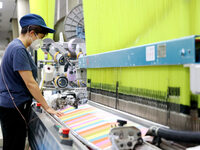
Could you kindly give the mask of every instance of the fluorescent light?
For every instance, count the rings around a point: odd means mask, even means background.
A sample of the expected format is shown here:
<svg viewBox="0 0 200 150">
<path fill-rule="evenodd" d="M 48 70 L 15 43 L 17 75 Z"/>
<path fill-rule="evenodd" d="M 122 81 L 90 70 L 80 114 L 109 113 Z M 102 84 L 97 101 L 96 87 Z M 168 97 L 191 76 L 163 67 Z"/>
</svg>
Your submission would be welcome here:
<svg viewBox="0 0 200 150">
<path fill-rule="evenodd" d="M 3 7 L 3 2 L 0 2 L 0 9 L 4 8 Z"/>
</svg>

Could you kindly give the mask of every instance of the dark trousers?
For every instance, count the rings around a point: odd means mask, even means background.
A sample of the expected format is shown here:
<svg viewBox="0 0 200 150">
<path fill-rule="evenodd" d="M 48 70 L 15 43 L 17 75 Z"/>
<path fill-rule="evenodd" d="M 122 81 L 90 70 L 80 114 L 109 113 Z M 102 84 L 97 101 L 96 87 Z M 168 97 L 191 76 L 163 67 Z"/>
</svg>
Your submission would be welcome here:
<svg viewBox="0 0 200 150">
<path fill-rule="evenodd" d="M 27 128 L 24 120 L 19 113 L 16 108 L 10 108 L 0 107 L 0 121 L 2 130 L 3 138 L 3 150 L 24 150 L 25 145 L 25 141 L 27 133 Z M 32 101 L 29 101 L 19 105 L 18 108 L 25 118 L 26 118 L 28 124 L 28 120 L 30 112 L 30 106 Z"/>
</svg>

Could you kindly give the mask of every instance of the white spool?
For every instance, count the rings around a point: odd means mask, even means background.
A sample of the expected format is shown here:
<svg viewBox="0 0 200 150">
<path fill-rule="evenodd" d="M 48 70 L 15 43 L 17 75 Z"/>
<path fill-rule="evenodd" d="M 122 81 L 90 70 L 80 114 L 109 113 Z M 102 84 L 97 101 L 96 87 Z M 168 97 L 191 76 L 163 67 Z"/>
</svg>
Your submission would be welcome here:
<svg viewBox="0 0 200 150">
<path fill-rule="evenodd" d="M 49 82 L 47 81 L 52 81 L 53 80 L 54 68 L 52 65 L 45 65 L 43 69 L 43 77 L 44 81 Z"/>
</svg>

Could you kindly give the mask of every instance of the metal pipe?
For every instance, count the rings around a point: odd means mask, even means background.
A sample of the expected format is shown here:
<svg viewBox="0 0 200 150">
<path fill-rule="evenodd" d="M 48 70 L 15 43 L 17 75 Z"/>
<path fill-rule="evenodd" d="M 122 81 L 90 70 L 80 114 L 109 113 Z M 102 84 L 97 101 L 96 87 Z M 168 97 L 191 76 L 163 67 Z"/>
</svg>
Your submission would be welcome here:
<svg viewBox="0 0 200 150">
<path fill-rule="evenodd" d="M 179 142 L 192 143 L 200 143 L 200 132 L 184 131 L 180 131 L 166 128 L 158 127 L 152 126 L 154 127 L 149 128 L 148 133 L 147 131 L 147 135 L 155 136 L 158 137 L 173 141 Z"/>
<path fill-rule="evenodd" d="M 60 0 L 57 0 L 57 19 L 56 17 L 57 21 L 60 19 L 60 7 L 61 9 L 60 4 Z"/>
</svg>

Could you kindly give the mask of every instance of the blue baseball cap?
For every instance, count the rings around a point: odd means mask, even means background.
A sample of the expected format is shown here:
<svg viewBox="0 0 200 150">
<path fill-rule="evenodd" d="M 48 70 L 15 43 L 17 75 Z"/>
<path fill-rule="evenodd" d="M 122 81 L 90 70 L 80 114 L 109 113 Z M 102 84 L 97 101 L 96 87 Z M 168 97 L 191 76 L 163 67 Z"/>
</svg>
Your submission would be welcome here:
<svg viewBox="0 0 200 150">
<path fill-rule="evenodd" d="M 55 31 L 55 30 L 50 28 L 46 26 L 46 24 L 44 20 L 41 16 L 34 14 L 28 14 L 24 16 L 20 19 L 20 25 L 22 28 L 26 26 L 33 25 L 37 25 L 42 27 L 48 30 L 46 31 L 49 33 L 54 33 Z"/>
</svg>

